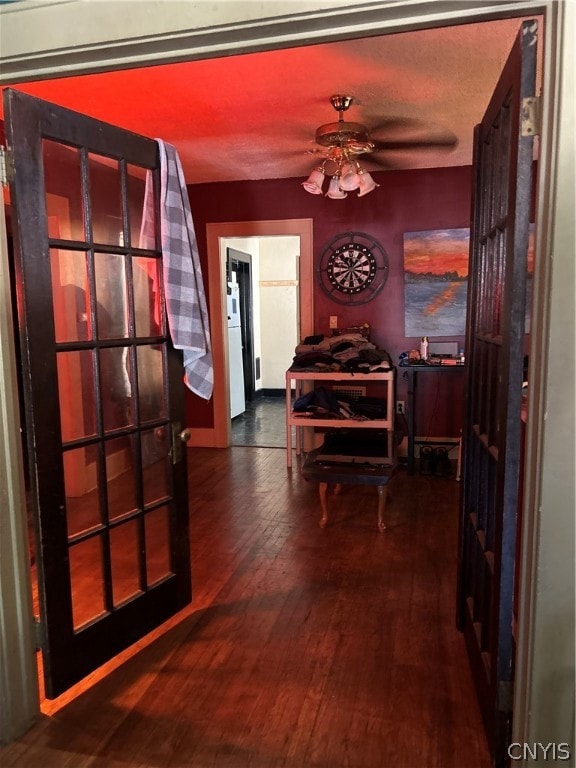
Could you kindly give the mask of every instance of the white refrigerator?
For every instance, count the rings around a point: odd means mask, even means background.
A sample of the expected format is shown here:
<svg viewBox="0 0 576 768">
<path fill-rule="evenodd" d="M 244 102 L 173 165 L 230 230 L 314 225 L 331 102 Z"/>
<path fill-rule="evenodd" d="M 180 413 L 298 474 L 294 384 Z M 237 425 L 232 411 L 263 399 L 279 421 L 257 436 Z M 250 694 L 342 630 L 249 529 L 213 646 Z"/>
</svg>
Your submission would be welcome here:
<svg viewBox="0 0 576 768">
<path fill-rule="evenodd" d="M 229 378 L 231 419 L 245 412 L 244 380 L 242 350 L 242 336 L 239 289 L 238 283 L 229 281 L 228 286 L 227 301 L 228 321 L 229 363 Z"/>
</svg>

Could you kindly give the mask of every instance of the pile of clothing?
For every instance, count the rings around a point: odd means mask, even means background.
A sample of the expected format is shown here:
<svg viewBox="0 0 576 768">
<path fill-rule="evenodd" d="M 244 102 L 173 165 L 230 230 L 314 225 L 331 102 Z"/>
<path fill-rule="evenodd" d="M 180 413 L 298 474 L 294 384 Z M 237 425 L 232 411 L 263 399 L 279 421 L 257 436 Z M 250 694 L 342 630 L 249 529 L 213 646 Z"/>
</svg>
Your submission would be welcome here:
<svg viewBox="0 0 576 768">
<path fill-rule="evenodd" d="M 386 400 L 366 397 L 350 398 L 341 393 L 337 393 L 320 385 L 313 390 L 298 397 L 294 402 L 293 411 L 295 416 L 299 415 L 308 417 L 334 419 L 350 419 L 363 421 L 373 419 L 386 419 Z"/>
<path fill-rule="evenodd" d="M 384 350 L 380 350 L 364 336 L 358 332 L 330 337 L 325 337 L 321 335 L 307 337 L 303 342 L 296 347 L 295 354 L 290 370 L 304 372 L 308 371 L 323 372 L 379 372 L 391 370 L 393 366 L 389 354 Z"/>
</svg>

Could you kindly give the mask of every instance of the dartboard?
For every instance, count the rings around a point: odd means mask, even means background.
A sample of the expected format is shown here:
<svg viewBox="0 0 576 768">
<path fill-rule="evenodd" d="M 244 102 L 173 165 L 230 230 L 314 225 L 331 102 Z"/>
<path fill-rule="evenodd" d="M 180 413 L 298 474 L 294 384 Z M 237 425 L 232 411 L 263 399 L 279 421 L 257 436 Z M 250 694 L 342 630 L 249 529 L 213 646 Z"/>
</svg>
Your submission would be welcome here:
<svg viewBox="0 0 576 768">
<path fill-rule="evenodd" d="M 322 251 L 319 266 L 321 284 L 325 292 L 336 302 L 349 305 L 368 303 L 383 287 L 388 277 L 388 257 L 383 247 L 378 241 L 366 234 L 359 232 L 347 232 L 336 236 Z"/>
</svg>

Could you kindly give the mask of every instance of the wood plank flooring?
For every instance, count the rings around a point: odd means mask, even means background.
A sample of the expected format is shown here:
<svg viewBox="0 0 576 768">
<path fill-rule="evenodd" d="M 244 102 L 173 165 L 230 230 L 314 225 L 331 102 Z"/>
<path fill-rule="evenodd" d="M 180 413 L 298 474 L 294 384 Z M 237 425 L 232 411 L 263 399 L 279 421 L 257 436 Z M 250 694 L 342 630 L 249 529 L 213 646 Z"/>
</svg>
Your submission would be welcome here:
<svg viewBox="0 0 576 768">
<path fill-rule="evenodd" d="M 377 491 L 371 487 L 344 487 L 340 496 L 330 498 L 331 519 L 327 529 L 319 529 L 320 511 L 316 486 L 304 482 L 296 466 L 288 472 L 283 449 L 233 447 L 229 449 L 193 449 L 189 451 L 194 603 L 164 628 L 91 679 L 54 702 L 44 702 L 42 720 L 21 739 L 0 751 L 2 768 L 389 768 L 489 768 L 490 762 L 462 637 L 455 628 L 458 484 L 451 479 L 407 475 L 401 468 L 390 486 L 385 534 L 376 530 Z"/>
</svg>

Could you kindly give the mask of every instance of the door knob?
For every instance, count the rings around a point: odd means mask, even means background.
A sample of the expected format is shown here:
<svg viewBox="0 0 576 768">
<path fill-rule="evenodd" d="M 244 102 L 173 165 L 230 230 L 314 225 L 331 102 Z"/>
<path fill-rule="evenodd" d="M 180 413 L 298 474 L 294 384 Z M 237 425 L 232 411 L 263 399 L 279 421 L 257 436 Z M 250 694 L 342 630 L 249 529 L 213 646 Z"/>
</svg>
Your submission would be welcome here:
<svg viewBox="0 0 576 768">
<path fill-rule="evenodd" d="M 176 464 L 183 459 L 183 452 L 182 443 L 187 443 L 190 439 L 192 435 L 191 430 L 187 428 L 181 430 L 181 422 L 172 422 L 171 427 L 171 435 L 172 439 L 171 446 L 171 455 L 172 463 Z"/>
</svg>

